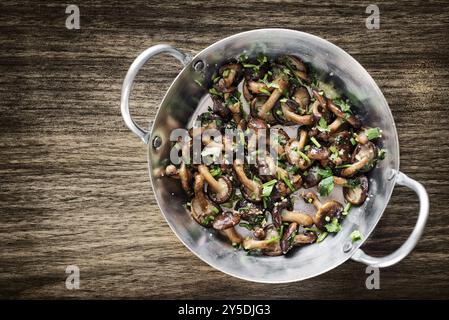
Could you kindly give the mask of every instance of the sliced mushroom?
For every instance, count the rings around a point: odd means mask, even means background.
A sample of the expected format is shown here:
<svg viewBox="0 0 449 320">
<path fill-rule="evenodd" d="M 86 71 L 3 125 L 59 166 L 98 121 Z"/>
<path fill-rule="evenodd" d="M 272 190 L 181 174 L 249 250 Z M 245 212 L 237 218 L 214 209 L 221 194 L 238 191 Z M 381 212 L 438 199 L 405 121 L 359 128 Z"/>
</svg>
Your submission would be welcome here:
<svg viewBox="0 0 449 320">
<path fill-rule="evenodd" d="M 246 175 L 243 165 L 239 160 L 234 160 L 233 166 L 237 176 L 241 184 L 241 190 L 243 195 L 249 200 L 255 202 L 260 202 L 262 199 L 261 194 L 262 196 L 262 188 L 261 184 L 253 180 L 249 179 Z"/>
<path fill-rule="evenodd" d="M 295 222 L 291 223 L 290 223 L 284 233 L 280 242 L 280 246 L 282 250 L 283 254 L 285 254 L 293 247 L 294 243 L 294 239 L 296 235 L 298 227 L 298 224 Z"/>
<path fill-rule="evenodd" d="M 276 120 L 271 112 L 263 113 L 263 115 L 260 111 L 263 106 L 266 102 L 268 98 L 265 96 L 258 95 L 251 101 L 250 108 L 250 112 L 253 117 L 262 119 L 266 121 L 267 123 L 271 124 L 275 124 Z"/>
<path fill-rule="evenodd" d="M 313 232 L 307 232 L 299 234 L 298 234 L 294 237 L 293 241 L 293 245 L 296 246 L 302 246 L 302 245 L 314 243 L 317 239 L 317 235 Z"/>
<path fill-rule="evenodd" d="M 258 219 L 259 220 L 263 220 L 264 217 L 265 219 L 265 214 L 260 204 L 251 202 L 246 199 L 241 199 L 235 203 L 234 209 L 240 214 L 240 215 L 243 220 L 247 221 L 252 224 L 257 224 Z"/>
<path fill-rule="evenodd" d="M 308 112 L 308 110 L 310 102 L 310 96 L 308 90 L 304 87 L 301 86 L 294 91 L 292 99 L 299 105 L 299 110 L 301 115 Z"/>
<path fill-rule="evenodd" d="M 301 108 L 299 104 L 294 100 L 290 99 L 286 99 L 285 101 L 283 100 L 280 101 L 281 108 L 283 115 L 283 117 L 288 121 L 286 122 L 290 122 L 301 125 L 310 125 L 314 123 L 314 116 L 312 115 L 298 115 L 297 113 L 300 109 Z"/>
<path fill-rule="evenodd" d="M 368 179 L 365 175 L 361 175 L 355 179 L 352 183 L 352 185 L 347 183 L 343 188 L 343 192 L 345 199 L 349 202 L 354 205 L 360 205 L 364 203 L 367 197 L 369 188 L 369 184 Z"/>
<path fill-rule="evenodd" d="M 275 78 L 273 82 L 276 87 L 271 93 L 271 94 L 264 104 L 261 106 L 258 113 L 260 118 L 264 118 L 267 114 L 271 114 L 271 110 L 275 105 L 278 100 L 282 95 L 284 90 L 287 89 L 288 84 L 288 80 L 286 79 L 285 75 L 281 73 Z"/>
<path fill-rule="evenodd" d="M 365 173 L 371 170 L 375 165 L 377 161 L 378 151 L 377 147 L 371 142 L 364 144 L 358 144 L 355 149 L 352 156 L 352 164 L 350 167 L 346 168 L 341 171 L 341 175 L 344 177 L 349 177 L 354 175 L 358 172 Z"/>
<path fill-rule="evenodd" d="M 305 170 L 311 165 L 312 165 L 312 161 L 308 158 L 304 158 L 304 154 L 300 154 L 302 153 L 301 147 L 303 142 L 296 140 L 292 139 L 285 147 L 285 152 L 287 160 L 289 163 L 300 168 L 300 169 L 304 171 Z"/>
<path fill-rule="evenodd" d="M 304 63 L 298 57 L 291 55 L 285 55 L 287 56 L 283 56 L 279 59 L 280 63 L 284 64 L 290 68 L 294 73 L 299 78 L 308 82 L 310 81 L 307 73 L 307 69 Z"/>
<path fill-rule="evenodd" d="M 210 227 L 216 216 L 221 212 L 221 208 L 206 197 L 204 193 L 204 177 L 200 174 L 195 174 L 194 188 L 195 196 L 191 203 L 191 214 L 195 221 L 197 221 L 201 225 L 205 227 Z"/>
<path fill-rule="evenodd" d="M 282 225 L 282 211 L 285 210 L 292 210 L 293 206 L 291 202 L 288 198 L 285 198 L 280 201 L 275 203 L 272 210 L 271 209 L 272 222 L 275 227 L 278 228 Z"/>
<path fill-rule="evenodd" d="M 213 223 L 213 228 L 217 230 L 221 231 L 226 235 L 233 245 L 240 244 L 243 240 L 241 236 L 237 232 L 234 227 L 236 225 L 240 222 L 240 214 L 233 214 L 229 212 L 226 212 L 216 217 Z"/>
<path fill-rule="evenodd" d="M 268 225 L 265 229 L 266 236 L 264 240 L 259 240 L 248 238 L 244 239 L 243 246 L 245 250 L 262 250 L 264 254 L 271 256 L 277 256 L 282 254 L 282 250 L 280 244 L 279 234 L 276 228 L 272 225 Z"/>
<path fill-rule="evenodd" d="M 345 113 L 338 107 L 329 99 L 328 101 L 327 99 L 327 108 L 338 117 L 344 119 L 349 123 L 355 128 L 360 128 L 361 126 L 361 121 L 355 116 L 354 115 Z"/>
<path fill-rule="evenodd" d="M 323 230 L 324 226 L 328 223 L 334 218 L 341 219 L 344 208 L 342 204 L 334 200 L 330 200 L 323 204 L 322 205 L 315 193 L 309 192 L 303 195 L 303 196 L 306 201 L 313 204 L 317 210 L 317 211 L 313 219 L 315 224 L 319 229 Z"/>
<path fill-rule="evenodd" d="M 215 202 L 219 204 L 226 202 L 233 196 L 234 190 L 231 180 L 225 176 L 221 176 L 217 179 L 214 178 L 210 172 L 208 167 L 205 165 L 198 165 L 198 172 L 203 176 L 207 183 L 207 191 L 210 198 Z"/>
</svg>

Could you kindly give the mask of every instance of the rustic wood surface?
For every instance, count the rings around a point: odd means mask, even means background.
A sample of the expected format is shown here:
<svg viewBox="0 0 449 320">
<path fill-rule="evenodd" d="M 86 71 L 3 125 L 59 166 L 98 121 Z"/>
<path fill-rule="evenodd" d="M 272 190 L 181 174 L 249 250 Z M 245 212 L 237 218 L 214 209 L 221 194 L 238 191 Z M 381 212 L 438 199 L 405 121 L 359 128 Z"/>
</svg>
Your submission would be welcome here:
<svg viewBox="0 0 449 320">
<path fill-rule="evenodd" d="M 378 1 L 381 13 L 381 30 L 366 30 L 365 23 L 367 2 L 287 1 L 280 3 L 268 1 L 119 1 L 75 1 L 81 11 L 81 30 L 65 29 L 65 3 L 2 1 L 0 5 L 0 298 L 275 298 L 449 298 L 449 160 L 449 115 L 446 96 L 449 91 L 449 6 L 446 1 Z M 121 83 L 131 62 L 143 49 L 158 43 L 172 44 L 187 52 L 194 53 L 224 37 L 239 32 L 264 27 L 282 27 L 305 31 L 327 39 L 349 52 L 371 73 L 388 100 L 397 124 L 401 149 L 401 170 L 426 186 L 431 200 L 430 218 L 424 236 L 412 254 L 395 266 L 381 270 L 381 290 L 365 289 L 365 266 L 350 261 L 321 276 L 298 283 L 275 285 L 255 284 L 232 278 L 213 269 L 191 254 L 170 231 L 157 206 L 147 173 L 146 148 L 124 125 L 119 108 Z M 413 193 L 403 188 L 397 188 L 375 233 L 365 244 L 366 251 L 374 255 L 387 255 L 405 240 L 415 222 L 418 202 Z M 157 106 L 180 66 L 172 59 L 161 57 L 142 71 L 132 95 L 132 112 L 143 125 L 154 117 Z M 70 291 L 65 288 L 65 267 L 76 264 L 81 269 L 81 289 Z"/>
</svg>

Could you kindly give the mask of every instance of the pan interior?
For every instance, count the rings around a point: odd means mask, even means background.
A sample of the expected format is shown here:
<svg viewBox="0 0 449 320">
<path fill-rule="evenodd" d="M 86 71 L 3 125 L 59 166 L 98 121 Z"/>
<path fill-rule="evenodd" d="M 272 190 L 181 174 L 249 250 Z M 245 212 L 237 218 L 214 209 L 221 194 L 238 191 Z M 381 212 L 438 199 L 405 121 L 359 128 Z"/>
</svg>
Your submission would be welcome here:
<svg viewBox="0 0 449 320">
<path fill-rule="evenodd" d="M 169 225 L 180 239 L 189 249 L 206 262 L 216 268 L 235 277 L 257 282 L 276 283 L 296 281 L 312 277 L 334 268 L 348 259 L 363 242 L 351 244 L 350 233 L 357 228 L 367 238 L 378 222 L 390 198 L 394 184 L 394 173 L 399 169 L 399 152 L 396 128 L 387 103 L 380 90 L 364 68 L 345 52 L 334 45 L 320 38 L 301 32 L 282 29 L 263 29 L 238 34 L 215 43 L 195 56 L 191 63 L 183 69 L 167 92 L 154 122 L 149 150 L 150 174 L 158 203 Z M 370 188 L 370 197 L 361 207 L 353 208 L 342 224 L 342 230 L 334 236 L 329 236 L 325 241 L 295 250 L 287 256 L 273 257 L 247 255 L 244 251 L 235 250 L 227 243 L 219 239 L 213 230 L 203 228 L 194 221 L 183 205 L 187 201 L 178 181 L 166 177 L 156 178 L 158 171 L 170 162 L 169 157 L 171 148 L 170 135 L 175 128 L 188 128 L 199 113 L 206 110 L 210 103 L 205 89 L 197 84 L 198 80 L 206 85 L 217 65 L 231 58 L 237 58 L 243 53 L 249 56 L 256 55 L 261 52 L 272 57 L 284 54 L 296 55 L 306 62 L 313 65 L 321 81 L 332 84 L 338 92 L 348 97 L 362 119 L 365 126 L 383 128 L 383 146 L 387 151 L 386 158 L 369 174 Z M 163 143 L 157 149 L 153 147 L 151 141 L 158 136 Z M 204 68 L 198 68 L 198 60 L 204 64 Z"/>
</svg>

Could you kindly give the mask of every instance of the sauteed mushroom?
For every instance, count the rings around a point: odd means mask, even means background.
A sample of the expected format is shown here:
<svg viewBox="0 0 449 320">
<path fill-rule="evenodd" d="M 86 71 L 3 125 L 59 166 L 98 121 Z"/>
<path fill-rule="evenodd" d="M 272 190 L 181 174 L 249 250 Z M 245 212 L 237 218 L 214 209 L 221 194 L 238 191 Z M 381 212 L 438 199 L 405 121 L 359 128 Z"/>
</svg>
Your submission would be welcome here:
<svg viewBox="0 0 449 320">
<path fill-rule="evenodd" d="M 203 176 L 207 183 L 207 191 L 210 198 L 215 202 L 219 204 L 226 202 L 232 197 L 234 191 L 231 180 L 225 176 L 221 176 L 216 179 L 214 177 L 210 172 L 208 167 L 204 165 L 198 165 L 198 172 Z"/>
<path fill-rule="evenodd" d="M 216 217 L 213 223 L 213 228 L 221 231 L 226 235 L 233 245 L 240 244 L 243 240 L 241 236 L 237 232 L 234 227 L 236 225 L 240 222 L 240 214 L 233 214 L 229 212 L 224 212 L 224 213 Z"/>
<path fill-rule="evenodd" d="M 195 195 L 191 203 L 191 214 L 194 219 L 200 224 L 205 227 L 210 227 L 216 216 L 221 212 L 221 208 L 206 197 L 204 193 L 204 178 L 200 173 L 195 175 L 194 189 Z"/>
<path fill-rule="evenodd" d="M 330 200 L 323 204 L 319 201 L 317 196 L 313 192 L 309 192 L 302 196 L 305 200 L 313 204 L 317 210 L 317 211 L 313 220 L 315 224 L 319 229 L 323 230 L 324 226 L 332 220 L 330 219 L 336 218 L 340 220 L 342 216 L 343 210 L 344 209 L 342 204 L 334 200 Z"/>
<path fill-rule="evenodd" d="M 291 55 L 270 58 L 262 54 L 251 58 L 242 55 L 238 60 L 228 60 L 214 73 L 208 89 L 214 105 L 197 117 L 202 122 L 199 128 L 189 129 L 190 140 L 182 144 L 183 162 L 179 165 L 170 165 L 159 168 L 155 175 L 161 177 L 165 175 L 179 180 L 188 197 L 192 216 L 201 226 L 212 227 L 222 233 L 235 245 L 241 244 L 244 249 L 271 256 L 286 254 L 294 247 L 322 241 L 324 235 L 337 232 L 343 227 L 340 223 L 350 208 L 349 204 L 360 206 L 366 201 L 369 187 L 367 174 L 383 156 L 383 149 L 378 150 L 376 144 L 381 144 L 381 128 L 365 128 L 348 100 L 343 100 L 336 89 L 320 80 L 311 67 L 309 73 L 305 63 L 298 57 Z M 322 196 L 332 197 L 336 185 L 341 186 L 347 206 L 343 210 L 343 205 L 335 200 L 320 201 L 315 193 L 306 191 L 302 198 L 315 206 L 317 212 L 313 215 L 294 209 L 299 189 L 316 187 Z M 207 163 L 194 163 L 186 166 L 187 156 L 197 156 Z M 251 237 L 244 239 L 238 234 L 239 228 L 247 228 Z M 194 149 L 194 142 L 199 142 L 200 150 Z M 216 148 L 217 152 L 211 156 L 210 147 Z M 213 131 L 221 134 L 221 139 L 217 139 Z M 229 134 L 229 129 L 238 130 Z"/>
</svg>

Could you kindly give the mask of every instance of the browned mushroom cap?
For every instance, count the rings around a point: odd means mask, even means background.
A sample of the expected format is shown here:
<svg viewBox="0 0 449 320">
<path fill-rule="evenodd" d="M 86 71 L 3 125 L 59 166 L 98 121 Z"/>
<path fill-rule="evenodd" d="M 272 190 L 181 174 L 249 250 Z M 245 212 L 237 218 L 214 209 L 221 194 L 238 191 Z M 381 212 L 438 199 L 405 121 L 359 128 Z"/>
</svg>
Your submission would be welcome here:
<svg viewBox="0 0 449 320">
<path fill-rule="evenodd" d="M 305 65 L 302 61 L 302 60 L 295 56 L 291 55 L 286 55 L 279 58 L 279 62 L 289 67 L 294 73 L 299 78 L 308 82 L 310 81 L 307 73 L 307 69 Z"/>
<path fill-rule="evenodd" d="M 329 150 L 335 149 L 334 150 L 329 158 L 330 161 L 336 166 L 343 165 L 341 164 L 350 162 L 352 150 L 354 148 L 350 140 L 352 136 L 350 132 L 346 131 L 342 131 L 332 135 L 329 140 L 331 144 Z"/>
<path fill-rule="evenodd" d="M 290 223 L 285 231 L 280 242 L 280 246 L 282 250 L 283 254 L 285 254 L 292 248 L 294 243 L 294 239 L 296 235 L 298 227 L 298 224 L 296 222 Z"/>
<path fill-rule="evenodd" d="M 329 99 L 328 101 L 327 99 L 327 108 L 338 117 L 344 119 L 349 123 L 355 128 L 360 128 L 361 126 L 361 121 L 355 116 L 351 114 L 346 114 Z"/>
<path fill-rule="evenodd" d="M 253 232 L 252 232 L 255 238 L 261 240 L 265 238 L 266 237 L 266 233 L 264 229 L 265 228 L 258 227 L 254 227 Z"/>
<path fill-rule="evenodd" d="M 313 124 L 315 120 L 313 115 L 301 115 L 297 114 L 301 109 L 300 105 L 294 100 L 290 99 L 280 100 L 281 109 L 283 114 L 283 117 L 289 122 L 290 122 L 301 125 L 309 125 Z"/>
<path fill-rule="evenodd" d="M 275 227 L 279 228 L 282 224 L 282 212 L 287 209 L 292 210 L 293 206 L 291 202 L 288 198 L 285 198 L 280 201 L 275 203 L 272 210 L 271 209 L 272 222 Z"/>
<path fill-rule="evenodd" d="M 314 243 L 317 239 L 317 235 L 313 232 L 304 232 L 306 233 L 302 233 L 295 236 L 293 240 L 293 245 L 296 246 L 300 246 L 302 245 Z"/>
<path fill-rule="evenodd" d="M 299 168 L 304 171 L 305 170 L 311 165 L 312 165 L 312 161 L 308 158 L 304 158 L 301 150 L 302 142 L 297 140 L 292 139 L 285 147 L 285 152 L 287 160 L 289 163 Z"/>
<path fill-rule="evenodd" d="M 196 221 L 201 225 L 205 227 L 210 227 L 216 216 L 221 212 L 221 208 L 217 205 L 215 205 L 212 201 L 208 199 L 204 193 L 204 177 L 200 174 L 196 174 L 195 179 L 194 186 L 195 196 L 192 200 L 191 205 L 191 214 L 195 221 Z"/>
<path fill-rule="evenodd" d="M 234 170 L 237 176 L 237 177 L 241 184 L 241 190 L 244 197 L 253 202 L 258 202 L 262 201 L 261 192 L 262 192 L 262 188 L 261 184 L 253 180 L 249 179 L 246 175 L 243 165 L 238 160 L 234 160 L 234 165 L 233 163 Z"/>
<path fill-rule="evenodd" d="M 250 223 L 254 223 L 261 217 L 265 217 L 265 214 L 263 210 L 261 205 L 257 203 L 254 203 L 246 199 L 239 199 L 241 200 L 237 201 L 234 207 L 234 210 L 238 212 L 243 220 L 247 221 Z"/>
<path fill-rule="evenodd" d="M 271 124 L 275 124 L 276 120 L 271 112 L 266 112 L 268 113 L 262 114 L 260 111 L 263 106 L 266 102 L 268 98 L 267 96 L 259 95 L 258 94 L 251 102 L 250 106 L 250 110 L 251 116 L 255 118 L 259 118 L 264 120 L 268 123 Z"/>
<path fill-rule="evenodd" d="M 314 218 L 314 222 L 317 227 L 322 230 L 326 224 L 334 218 L 341 219 L 344 208 L 342 204 L 337 201 L 333 200 L 328 201 L 324 204 L 321 203 L 315 193 L 311 192 L 306 193 L 302 196 L 306 201 L 313 204 L 317 210 Z"/>
<path fill-rule="evenodd" d="M 280 239 L 279 234 L 276 228 L 272 225 L 267 225 L 265 228 L 265 240 L 258 240 L 249 238 L 243 239 L 243 248 L 246 250 L 262 250 L 263 253 L 270 256 L 277 256 L 282 254 L 282 250 L 280 246 Z"/>
<path fill-rule="evenodd" d="M 170 165 L 166 166 L 164 174 L 169 177 L 176 178 L 174 179 L 179 179 L 178 170 L 176 166 L 172 164 Z"/>
<path fill-rule="evenodd" d="M 278 168 L 276 162 L 273 157 L 268 153 L 270 152 L 264 152 L 266 153 L 262 155 L 258 155 L 256 159 L 258 165 L 254 167 L 254 171 L 256 175 L 258 175 L 261 180 L 265 182 L 272 180 L 276 178 L 276 173 L 278 170 Z M 280 168 L 279 168 L 280 171 L 282 169 Z"/>
<path fill-rule="evenodd" d="M 300 114 L 303 114 L 308 112 L 308 110 L 310 102 L 310 96 L 308 90 L 304 87 L 301 86 L 294 91 L 292 99 L 299 105 L 299 110 Z"/>
<path fill-rule="evenodd" d="M 309 159 L 318 160 L 324 160 L 328 159 L 330 154 L 329 153 L 328 149 L 325 147 L 323 146 L 319 148 L 317 147 L 312 147 L 308 150 L 307 155 Z"/>
<path fill-rule="evenodd" d="M 256 131 L 263 130 L 267 130 L 268 128 L 266 122 L 261 119 L 255 118 L 254 119 L 253 117 L 248 120 L 247 127 L 252 130 Z"/>
<path fill-rule="evenodd" d="M 217 179 L 214 178 L 210 172 L 208 167 L 205 165 L 198 165 L 198 172 L 203 176 L 207 183 L 207 191 L 210 198 L 215 202 L 220 204 L 228 201 L 232 197 L 234 190 L 231 180 L 225 176 L 221 176 Z"/>
<path fill-rule="evenodd" d="M 344 196 L 347 201 L 354 205 L 360 205 L 364 203 L 366 199 L 368 194 L 369 184 L 367 177 L 365 175 L 361 175 L 345 186 L 344 185 L 343 192 Z"/>
<path fill-rule="evenodd" d="M 315 165 L 311 167 L 304 173 L 303 177 L 304 183 L 304 188 L 308 189 L 313 187 L 319 184 L 319 183 L 322 179 L 322 177 L 319 173 L 321 169 L 318 165 Z"/>
<path fill-rule="evenodd" d="M 241 243 L 243 239 L 237 232 L 234 228 L 240 221 L 240 214 L 233 214 L 230 212 L 226 212 L 216 217 L 213 223 L 213 228 L 217 230 L 222 231 L 229 239 L 233 245 Z"/>
<path fill-rule="evenodd" d="M 231 113 L 229 109 L 225 104 L 225 103 L 221 98 L 216 96 L 212 96 L 213 106 L 213 112 L 218 115 L 225 121 L 229 120 L 231 116 Z"/>
<path fill-rule="evenodd" d="M 371 170 L 375 165 L 377 161 L 378 151 L 376 146 L 371 142 L 366 143 L 368 144 L 361 145 L 363 144 L 358 144 L 355 149 L 352 155 L 352 165 L 346 168 L 341 171 L 341 175 L 344 177 L 350 177 L 354 175 L 359 172 L 365 173 Z"/>
</svg>

